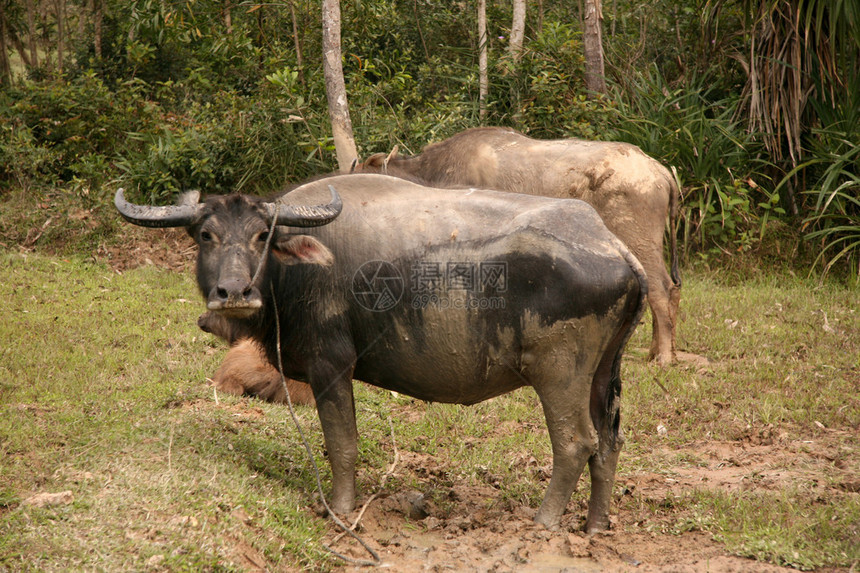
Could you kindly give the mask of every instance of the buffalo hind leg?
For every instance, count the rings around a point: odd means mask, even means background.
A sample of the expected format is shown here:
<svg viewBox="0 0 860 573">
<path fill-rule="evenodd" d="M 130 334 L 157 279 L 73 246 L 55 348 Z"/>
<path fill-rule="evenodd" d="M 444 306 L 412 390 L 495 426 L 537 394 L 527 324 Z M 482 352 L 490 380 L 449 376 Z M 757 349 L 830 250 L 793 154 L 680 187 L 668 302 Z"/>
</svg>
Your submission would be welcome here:
<svg viewBox="0 0 860 573">
<path fill-rule="evenodd" d="M 649 360 L 656 360 L 662 366 L 669 366 L 675 359 L 675 319 L 680 292 L 672 282 L 662 260 L 653 260 L 649 259 L 639 259 L 647 273 L 648 291 L 647 299 L 652 315 L 652 341 L 649 353 Z"/>
<path fill-rule="evenodd" d="M 591 494 L 588 506 L 588 516 L 586 522 L 586 532 L 592 533 L 609 529 L 609 510 L 615 478 L 617 462 L 624 440 L 620 427 L 620 400 L 621 386 L 619 361 L 621 348 L 631 331 L 632 322 L 624 324 L 606 350 L 595 374 L 591 390 L 591 419 L 599 437 L 598 451 L 589 458 L 589 463 L 591 482 Z"/>
<path fill-rule="evenodd" d="M 589 467 L 591 478 L 591 493 L 588 508 L 588 516 L 586 522 L 586 533 L 592 533 L 609 529 L 609 512 L 618 459 L 624 440 L 620 430 L 613 447 L 611 448 L 601 443 L 599 451 L 589 458 Z"/>
<path fill-rule="evenodd" d="M 597 451 L 598 437 L 591 420 L 589 409 L 590 388 L 595 364 L 580 365 L 569 359 L 569 363 L 560 363 L 556 360 L 549 360 L 536 376 L 531 376 L 534 387 L 541 401 L 545 415 L 553 452 L 553 466 L 551 479 L 542 504 L 534 520 L 550 529 L 557 527 L 588 459 Z"/>
</svg>

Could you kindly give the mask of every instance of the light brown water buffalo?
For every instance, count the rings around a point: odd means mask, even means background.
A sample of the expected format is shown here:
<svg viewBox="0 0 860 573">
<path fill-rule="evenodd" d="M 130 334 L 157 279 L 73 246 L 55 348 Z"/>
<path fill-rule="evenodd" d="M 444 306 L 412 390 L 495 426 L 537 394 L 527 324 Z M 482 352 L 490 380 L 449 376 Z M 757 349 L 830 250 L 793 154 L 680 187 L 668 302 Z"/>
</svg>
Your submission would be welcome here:
<svg viewBox="0 0 860 573">
<path fill-rule="evenodd" d="M 427 146 L 422 153 L 413 157 L 398 157 L 395 153 L 374 155 L 356 168 L 357 172 L 378 172 L 446 187 L 467 186 L 558 198 L 578 198 L 592 205 L 610 230 L 627 245 L 645 268 L 648 278 L 648 299 L 653 319 L 653 333 L 649 357 L 667 365 L 675 359 L 675 330 L 681 282 L 677 266 L 677 250 L 674 232 L 679 200 L 678 187 L 671 173 L 662 165 L 631 144 L 615 142 L 596 142 L 573 139 L 553 140 L 534 140 L 512 129 L 491 127 L 467 130 L 441 142 Z M 668 216 L 670 224 L 671 277 L 667 271 L 663 256 L 663 236 Z"/>
<path fill-rule="evenodd" d="M 221 316 L 211 312 L 206 312 L 198 318 L 198 327 L 225 340 L 231 345 L 221 365 L 211 378 L 218 391 L 236 395 L 249 395 L 275 403 L 287 403 L 287 390 L 290 400 L 294 404 L 315 405 L 311 389 L 307 384 L 290 378 L 286 378 L 286 392 L 279 371 L 269 363 L 264 351 L 257 343 L 239 333 L 237 328 Z"/>
</svg>

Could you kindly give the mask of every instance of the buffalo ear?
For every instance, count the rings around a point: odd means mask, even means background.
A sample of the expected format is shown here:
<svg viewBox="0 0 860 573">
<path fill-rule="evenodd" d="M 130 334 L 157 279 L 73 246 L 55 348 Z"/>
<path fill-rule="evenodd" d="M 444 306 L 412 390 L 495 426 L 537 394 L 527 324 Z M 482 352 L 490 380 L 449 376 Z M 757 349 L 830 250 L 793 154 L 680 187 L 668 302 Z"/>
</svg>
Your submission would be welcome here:
<svg viewBox="0 0 860 573">
<path fill-rule="evenodd" d="M 378 169 L 382 169 L 386 162 L 386 153 L 377 153 L 370 156 L 362 165 L 363 167 L 367 168 Z"/>
<path fill-rule="evenodd" d="M 335 258 L 329 249 L 315 238 L 305 235 L 287 235 L 278 239 L 272 246 L 273 254 L 283 263 L 288 265 L 295 264 L 314 264 L 324 266 L 330 266 Z"/>
</svg>

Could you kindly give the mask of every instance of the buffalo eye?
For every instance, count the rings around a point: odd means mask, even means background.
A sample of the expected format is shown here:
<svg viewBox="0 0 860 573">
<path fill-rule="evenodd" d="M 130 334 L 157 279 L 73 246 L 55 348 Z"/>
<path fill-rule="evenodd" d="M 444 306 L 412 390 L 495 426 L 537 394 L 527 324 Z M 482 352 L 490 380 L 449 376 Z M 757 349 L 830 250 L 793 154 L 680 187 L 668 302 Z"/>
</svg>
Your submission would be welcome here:
<svg viewBox="0 0 860 573">
<path fill-rule="evenodd" d="M 265 242 L 268 240 L 269 234 L 267 231 L 265 231 L 258 234 L 257 239 L 260 242 Z"/>
<path fill-rule="evenodd" d="M 207 231 L 202 231 L 200 234 L 200 241 L 203 242 L 210 242 L 214 239 L 211 233 Z"/>
</svg>

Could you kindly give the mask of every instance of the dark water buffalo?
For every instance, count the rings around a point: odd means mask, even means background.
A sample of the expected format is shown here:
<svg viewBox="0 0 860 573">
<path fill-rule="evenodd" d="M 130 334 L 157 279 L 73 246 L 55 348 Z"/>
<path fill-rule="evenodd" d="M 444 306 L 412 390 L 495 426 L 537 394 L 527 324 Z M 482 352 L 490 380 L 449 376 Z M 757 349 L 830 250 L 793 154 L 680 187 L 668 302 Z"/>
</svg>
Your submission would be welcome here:
<svg viewBox="0 0 860 573">
<path fill-rule="evenodd" d="M 678 188 L 673 177 L 666 168 L 633 145 L 615 142 L 596 142 L 571 139 L 546 141 L 532 139 L 508 128 L 478 128 L 465 131 L 441 142 L 427 146 L 418 156 L 407 158 L 377 154 L 358 167 L 359 172 L 383 172 L 396 176 L 409 176 L 431 185 L 452 186 L 471 186 L 559 198 L 578 198 L 591 204 L 602 217 L 607 227 L 622 240 L 641 262 L 648 276 L 649 300 L 653 318 L 653 332 L 649 358 L 655 358 L 663 365 L 675 360 L 675 323 L 679 303 L 681 282 L 677 267 L 677 251 L 674 232 L 670 233 L 672 272 L 671 279 L 663 259 L 663 236 L 668 215 L 670 219 L 670 229 L 674 230 L 679 198 Z"/>
<path fill-rule="evenodd" d="M 244 337 L 241 331 L 222 315 L 212 312 L 206 312 L 198 318 L 198 327 L 225 340 L 231 345 L 221 364 L 212 377 L 216 389 L 223 392 L 238 395 L 245 394 L 276 403 L 287 403 L 287 391 L 293 404 L 315 405 L 311 388 L 305 383 L 286 378 L 286 391 L 279 372 L 267 359 L 264 349 L 250 338 Z"/>
<path fill-rule="evenodd" d="M 199 245 L 197 280 L 209 310 L 229 318 L 264 347 L 272 364 L 281 359 L 286 375 L 311 384 L 334 477 L 331 506 L 338 513 L 354 508 L 357 435 L 352 385 L 354 379 L 429 401 L 472 404 L 530 384 L 541 399 L 553 448 L 553 474 L 536 521 L 550 527 L 557 526 L 586 462 L 593 480 L 586 528 L 605 530 L 617 459 L 623 440 L 619 430 L 621 352 L 642 315 L 647 286 L 641 265 L 623 244 L 606 229 L 597 213 L 584 202 L 477 190 L 470 192 L 436 189 L 381 175 L 347 175 L 305 184 L 272 203 L 243 195 L 213 196 L 201 204 L 153 208 L 128 204 L 119 190 L 115 203 L 127 220 L 145 226 L 185 226 Z"/>
</svg>

